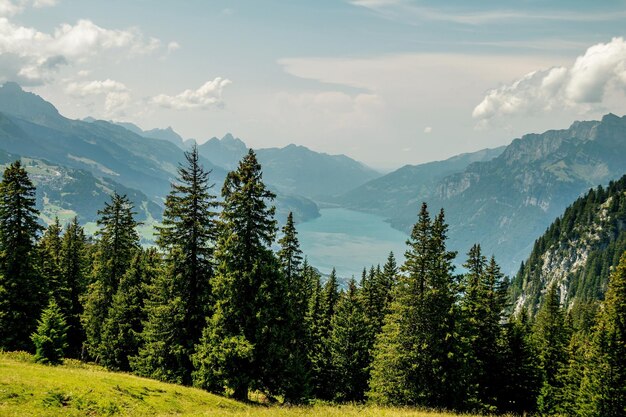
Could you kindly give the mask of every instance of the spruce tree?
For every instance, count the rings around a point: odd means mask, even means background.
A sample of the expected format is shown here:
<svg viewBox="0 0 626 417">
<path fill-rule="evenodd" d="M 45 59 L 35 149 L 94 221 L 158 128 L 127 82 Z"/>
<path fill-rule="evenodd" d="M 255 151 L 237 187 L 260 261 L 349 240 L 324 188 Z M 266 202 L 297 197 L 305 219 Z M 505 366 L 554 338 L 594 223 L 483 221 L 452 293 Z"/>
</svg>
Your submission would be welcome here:
<svg viewBox="0 0 626 417">
<path fill-rule="evenodd" d="M 41 277 L 46 283 L 49 293 L 56 301 L 59 306 L 65 306 L 68 302 L 68 289 L 62 279 L 60 264 L 62 237 L 61 239 L 62 227 L 58 218 L 56 216 L 54 222 L 48 226 L 38 243 L 38 248 L 40 261 L 39 266 L 39 273 Z"/>
<path fill-rule="evenodd" d="M 155 287 L 150 295 L 151 301 L 146 307 L 152 311 L 147 313 L 150 331 L 143 336 L 144 345 L 140 354 L 145 360 L 134 361 L 135 365 L 142 368 L 136 370 L 144 375 L 153 375 L 163 379 L 165 374 L 190 385 L 192 368 L 191 356 L 206 324 L 206 317 L 211 314 L 212 298 L 211 282 L 214 266 L 214 249 L 217 231 L 216 220 L 217 199 L 211 192 L 210 173 L 200 165 L 197 147 L 194 146 L 190 152 L 185 152 L 186 163 L 178 168 L 178 177 L 165 201 L 165 209 L 163 217 L 163 226 L 159 228 L 157 242 L 162 250 L 167 254 L 165 260 L 168 265 L 163 272 L 168 276 L 155 281 Z M 172 316 L 181 319 L 176 339 L 168 338 L 168 351 L 175 356 L 161 361 L 152 361 L 148 359 L 156 352 L 165 353 L 160 346 L 164 343 L 163 336 L 173 323 L 163 323 L 161 314 L 173 307 Z M 181 368 L 164 370 L 150 367 L 157 364 L 171 366 L 175 366 Z M 171 304 L 172 297 L 177 300 L 175 304 Z"/>
<path fill-rule="evenodd" d="M 452 263 L 455 253 L 447 250 L 445 244 L 447 227 L 445 223 L 443 211 L 432 222 L 425 202 L 421 208 L 418 219 L 407 242 L 406 261 L 402 268 L 404 274 L 399 277 L 390 311 L 386 317 L 384 326 L 376 341 L 368 397 L 377 403 L 400 405 L 416 405 L 434 407 L 455 407 L 458 400 L 458 377 L 454 372 L 458 368 L 457 349 L 454 334 L 455 318 L 456 288 L 452 274 L 453 268 Z"/>
<path fill-rule="evenodd" d="M 38 275 L 36 269 L 37 260 L 35 242 L 41 227 L 37 221 L 38 212 L 36 206 L 35 189 L 19 159 L 5 169 L 0 186 L 0 348 L 10 350 L 31 350 L 30 337 L 37 324 L 37 320 L 48 299 L 47 289 L 44 282 Z"/>
<path fill-rule="evenodd" d="M 38 323 L 37 331 L 30 337 L 35 346 L 35 361 L 41 363 L 55 365 L 63 362 L 64 355 L 64 351 L 67 347 L 66 336 L 67 327 L 63 314 L 53 298 L 51 298 L 48 307 L 42 313 L 41 318 Z"/>
<path fill-rule="evenodd" d="M 600 311 L 598 322 L 593 335 L 590 358 L 586 366 L 582 387 L 581 401 L 579 414 L 585 416 L 598 416 L 615 417 L 625 415 L 626 411 L 626 252 L 621 257 L 619 264 L 611 274 L 604 302 Z"/>
<path fill-rule="evenodd" d="M 305 272 L 309 265 L 302 265 L 302 252 L 300 248 L 292 213 L 290 212 L 285 225 L 282 230 L 283 236 L 278 241 L 280 248 L 277 254 L 283 275 L 286 280 L 287 291 L 285 295 L 288 305 L 287 323 L 289 336 L 288 359 L 286 366 L 285 385 L 285 401 L 289 403 L 299 403 L 305 401 L 310 394 L 310 367 L 308 359 L 308 351 L 309 345 L 307 324 L 306 319 L 311 288 L 311 284 L 307 279 Z"/>
<path fill-rule="evenodd" d="M 368 338 L 370 329 L 369 329 L 362 298 L 353 279 L 349 283 L 347 292 L 343 293 L 337 305 L 336 312 L 333 316 L 329 340 L 335 387 L 335 401 L 348 402 L 362 401 L 367 388 L 370 357 L 369 353 L 370 345 Z"/>
<path fill-rule="evenodd" d="M 67 338 L 68 346 L 66 353 L 68 357 L 77 358 L 82 357 L 82 349 L 85 337 L 80 318 L 83 312 L 81 300 L 85 294 L 87 286 L 87 278 L 89 271 L 89 254 L 88 243 L 83 229 L 79 224 L 76 216 L 66 227 L 61 244 L 60 266 L 61 281 L 68 290 L 63 293 L 67 296 L 60 305 L 68 326 Z"/>
<path fill-rule="evenodd" d="M 146 251 L 138 251 L 126 272 L 122 277 L 103 326 L 102 343 L 107 348 L 102 351 L 102 364 L 110 369 L 130 371 L 129 358 L 137 355 L 141 341 L 140 337 L 146 317 L 144 308 L 147 286 L 154 281 L 156 276 L 160 271 L 160 256 L 154 248 Z"/>
<path fill-rule="evenodd" d="M 249 389 L 259 389 L 271 396 L 284 393 L 284 375 L 288 352 L 287 312 L 288 308 L 284 295 L 287 291 L 287 281 L 281 272 L 278 261 L 270 247 L 276 234 L 275 208 L 267 205 L 276 196 L 263 184 L 261 167 L 252 149 L 240 162 L 237 170 L 229 173 L 222 188 L 223 210 L 220 214 L 221 227 L 215 254 L 217 266 L 216 273 L 212 281 L 215 301 L 215 310 L 208 322 L 194 356 L 194 385 L 220 392 L 227 386 L 237 399 L 247 399 Z"/>
<path fill-rule="evenodd" d="M 539 353 L 538 357 L 542 376 L 542 382 L 538 400 L 538 411 L 545 414 L 553 414 L 557 412 L 561 402 L 562 392 L 562 380 L 559 378 L 567 362 L 567 349 L 569 338 L 569 332 L 566 326 L 564 313 L 560 303 L 559 295 L 555 285 L 551 285 L 548 289 L 543 303 L 538 311 L 534 328 L 534 338 Z"/>
<path fill-rule="evenodd" d="M 134 219 L 135 214 L 133 205 L 127 197 L 114 193 L 111 197 L 111 203 L 105 203 L 105 207 L 98 212 L 99 216 L 97 223 L 100 227 L 97 233 L 98 238 L 92 272 L 92 282 L 89 286 L 84 302 L 84 311 L 81 318 L 86 334 L 86 346 L 88 354 L 97 361 L 101 356 L 102 350 L 108 348 L 101 343 L 102 327 L 108 316 L 109 309 L 122 277 L 126 272 L 134 256 L 139 249 L 139 237 L 135 227 L 139 224 Z"/>
</svg>

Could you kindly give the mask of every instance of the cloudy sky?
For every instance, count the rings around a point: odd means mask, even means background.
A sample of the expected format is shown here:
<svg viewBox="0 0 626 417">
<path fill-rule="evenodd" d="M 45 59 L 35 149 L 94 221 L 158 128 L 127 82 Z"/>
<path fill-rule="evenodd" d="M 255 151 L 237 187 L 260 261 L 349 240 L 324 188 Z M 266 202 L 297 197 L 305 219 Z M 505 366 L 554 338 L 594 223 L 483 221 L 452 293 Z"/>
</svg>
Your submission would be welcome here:
<svg viewBox="0 0 626 417">
<path fill-rule="evenodd" d="M 583 1 L 579 0 L 314 0 L 212 0 L 106 0 L 0 0 L 0 82 L 11 80 L 53 102 L 64 115 L 73 118 L 93 117 L 133 122 L 146 129 L 171 126 L 184 137 L 201 140 L 231 132 L 253 147 L 283 146 L 294 142 L 327 153 L 344 153 L 377 168 L 386 169 L 444 158 L 462 152 L 505 144 L 524 133 L 567 127 L 573 120 L 597 118 L 608 112 L 626 114 L 626 0 Z"/>
</svg>

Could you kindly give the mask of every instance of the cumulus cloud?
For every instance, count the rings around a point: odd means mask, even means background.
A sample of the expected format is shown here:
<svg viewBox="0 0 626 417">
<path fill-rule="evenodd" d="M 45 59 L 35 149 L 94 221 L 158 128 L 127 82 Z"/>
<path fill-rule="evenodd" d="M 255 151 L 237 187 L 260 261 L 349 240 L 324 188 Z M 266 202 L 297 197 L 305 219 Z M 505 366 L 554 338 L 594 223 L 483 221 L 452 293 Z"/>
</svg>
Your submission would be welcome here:
<svg viewBox="0 0 626 417">
<path fill-rule="evenodd" d="M 0 17 L 0 55 L 5 65 L 0 64 L 0 81 L 12 80 L 20 82 L 26 85 L 36 85 L 44 83 L 50 80 L 61 66 L 77 62 L 85 62 L 90 58 L 99 56 L 106 51 L 117 50 L 122 50 L 132 55 L 148 54 L 161 47 L 161 42 L 154 38 L 145 38 L 139 30 L 133 28 L 125 30 L 115 30 L 103 28 L 88 20 L 79 20 L 75 25 L 63 24 L 50 33 L 41 32 L 33 28 L 16 25 L 4 17 Z M 0 0 L 0 14 L 6 4 Z M 6 61 L 11 61 L 11 65 L 6 65 Z"/>
<path fill-rule="evenodd" d="M 473 117 L 483 122 L 502 116 L 545 112 L 565 108 L 582 110 L 602 106 L 610 95 L 616 92 L 626 93 L 626 42 L 622 37 L 613 39 L 607 43 L 602 43 L 592 46 L 569 67 L 557 67 L 531 72 L 511 84 L 490 90 L 479 104 L 473 109 Z"/>
<path fill-rule="evenodd" d="M 223 105 L 222 94 L 224 87 L 232 83 L 229 79 L 217 77 L 213 80 L 207 82 L 199 88 L 195 90 L 188 89 L 179 94 L 174 96 L 163 94 L 158 95 L 152 99 L 152 103 L 165 108 L 169 108 L 177 110 L 202 109 L 206 109 L 214 106 L 219 107 Z"/>
<path fill-rule="evenodd" d="M 131 102 L 131 97 L 130 90 L 123 83 L 109 79 L 104 80 L 97 80 L 81 82 L 72 82 L 67 85 L 66 92 L 70 95 L 79 98 L 87 98 L 104 97 L 104 109 L 107 116 L 119 114 L 123 114 L 125 110 Z"/>
</svg>

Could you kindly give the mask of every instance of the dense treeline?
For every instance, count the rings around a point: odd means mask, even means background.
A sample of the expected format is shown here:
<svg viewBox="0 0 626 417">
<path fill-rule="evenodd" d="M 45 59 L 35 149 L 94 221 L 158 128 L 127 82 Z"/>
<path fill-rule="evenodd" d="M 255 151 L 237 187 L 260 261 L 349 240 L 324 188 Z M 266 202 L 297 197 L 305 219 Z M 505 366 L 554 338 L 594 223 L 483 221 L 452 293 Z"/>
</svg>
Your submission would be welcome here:
<svg viewBox="0 0 626 417">
<path fill-rule="evenodd" d="M 605 301 L 587 321 L 576 320 L 561 306 L 557 287 L 550 288 L 536 316 L 523 311 L 507 317 L 508 283 L 495 260 L 485 256 L 477 244 L 468 251 L 463 274 L 455 274 L 453 262 L 458 254 L 447 249 L 447 227 L 443 210 L 432 218 L 424 203 L 406 245 L 405 262 L 398 266 L 392 253 L 383 266 L 365 268 L 358 284 L 354 277 L 343 290 L 334 271 L 325 279 L 305 260 L 291 214 L 280 231 L 274 217 L 273 194 L 263 183 L 261 167 L 251 150 L 225 180 L 219 204 L 209 174 L 199 165 L 196 148 L 189 152 L 168 197 L 155 248 L 140 247 L 133 205 L 125 196 L 114 194 L 98 214 L 99 231 L 94 239 L 87 238 L 76 220 L 64 226 L 57 220 L 44 231 L 38 223 L 34 202 L 34 188 L 18 160 L 6 170 L 0 186 L 0 348 L 34 350 L 39 361 L 56 364 L 66 357 L 95 361 L 113 370 L 122 370 L 166 381 L 191 385 L 246 401 L 251 390 L 261 393 L 270 401 L 305 403 L 316 400 L 404 405 L 486 413 L 530 413 L 599 416 L 625 415 L 626 395 L 626 255 L 611 273 Z"/>
</svg>

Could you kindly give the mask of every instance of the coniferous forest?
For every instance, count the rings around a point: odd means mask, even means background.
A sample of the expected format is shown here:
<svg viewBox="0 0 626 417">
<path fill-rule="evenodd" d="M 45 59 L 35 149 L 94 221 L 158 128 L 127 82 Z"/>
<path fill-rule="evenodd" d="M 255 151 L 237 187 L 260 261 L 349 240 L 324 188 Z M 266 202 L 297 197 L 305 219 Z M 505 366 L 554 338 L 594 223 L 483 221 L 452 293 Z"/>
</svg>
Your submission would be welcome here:
<svg viewBox="0 0 626 417">
<path fill-rule="evenodd" d="M 343 289 L 335 272 L 323 278 L 301 251 L 293 215 L 277 220 L 273 204 L 274 194 L 263 182 L 262 167 L 251 149 L 219 189 L 200 163 L 196 147 L 189 151 L 167 198 L 155 247 L 141 247 L 134 204 L 124 195 L 114 194 L 97 213 L 99 232 L 89 238 L 76 219 L 64 225 L 57 220 L 44 229 L 35 206 L 35 188 L 19 160 L 5 169 L 0 187 L 0 349 L 31 351 L 39 362 L 58 365 L 67 357 L 97 363 L 109 369 L 199 388 L 245 401 L 252 392 L 262 394 L 270 403 L 303 404 L 319 401 L 407 406 L 489 414 L 599 416 L 624 416 L 626 406 L 626 255 L 613 267 L 602 268 L 607 289 L 601 301 L 590 301 L 585 316 L 563 306 L 559 286 L 550 286 L 537 310 L 512 307 L 509 283 L 495 259 L 482 251 L 478 241 L 465 255 L 448 250 L 446 215 L 422 204 L 408 240 L 403 265 L 390 253 L 385 264 L 367 267 Z M 463 263 L 463 272 L 456 271 L 454 262 Z"/>
</svg>

